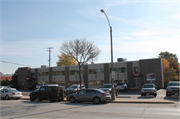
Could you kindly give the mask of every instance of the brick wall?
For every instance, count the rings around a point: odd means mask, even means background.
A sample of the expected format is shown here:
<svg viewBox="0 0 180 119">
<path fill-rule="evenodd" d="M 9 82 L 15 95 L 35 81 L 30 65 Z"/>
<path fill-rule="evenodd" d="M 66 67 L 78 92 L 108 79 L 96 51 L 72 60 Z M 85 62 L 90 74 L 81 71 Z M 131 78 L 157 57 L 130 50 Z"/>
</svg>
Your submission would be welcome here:
<svg viewBox="0 0 180 119">
<path fill-rule="evenodd" d="M 28 83 L 29 82 L 24 79 L 29 76 L 30 76 L 31 68 L 29 67 L 24 67 L 22 68 L 18 68 L 18 85 L 23 89 L 25 89 L 27 87 Z"/>
</svg>

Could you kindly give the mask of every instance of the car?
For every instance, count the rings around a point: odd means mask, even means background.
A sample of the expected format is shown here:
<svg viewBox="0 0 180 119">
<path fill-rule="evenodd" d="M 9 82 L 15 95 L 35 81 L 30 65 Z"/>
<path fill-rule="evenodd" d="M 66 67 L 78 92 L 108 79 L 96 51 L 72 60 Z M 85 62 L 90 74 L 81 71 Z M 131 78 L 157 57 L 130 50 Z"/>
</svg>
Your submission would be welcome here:
<svg viewBox="0 0 180 119">
<path fill-rule="evenodd" d="M 117 86 L 119 87 L 119 92 L 120 90 L 127 91 L 128 89 L 128 87 L 126 83 L 120 82 L 116 84 L 118 85 Z"/>
<path fill-rule="evenodd" d="M 55 102 L 57 98 L 58 101 L 63 101 L 65 96 L 65 90 L 64 86 L 52 85 L 46 85 L 44 86 L 43 86 L 38 89 L 37 89 L 29 94 L 31 102 L 32 101 L 36 101 L 34 100 L 39 99 L 41 102 L 41 100 L 45 100 L 49 99 L 51 103 L 52 102 Z"/>
<path fill-rule="evenodd" d="M 27 89 L 32 90 L 36 89 L 36 87 L 37 83 L 29 83 L 27 87 Z"/>
<path fill-rule="evenodd" d="M 15 84 L 12 84 L 8 85 L 9 87 L 17 89 L 21 89 L 19 88 L 21 87 Z"/>
<path fill-rule="evenodd" d="M 156 87 L 154 83 L 145 83 L 142 87 L 141 92 L 141 96 L 154 95 L 155 98 L 157 95 L 157 91 Z"/>
<path fill-rule="evenodd" d="M 179 95 L 180 85 L 180 81 L 170 81 L 167 86 L 166 91 L 166 96 L 168 97 L 172 95 Z"/>
<path fill-rule="evenodd" d="M 76 101 L 79 102 L 94 102 L 95 104 L 104 103 L 108 100 L 110 100 L 111 97 L 109 93 L 107 93 L 100 89 L 92 89 L 88 88 L 90 89 L 84 89 L 80 90 L 76 93 L 70 94 L 67 96 L 67 100 L 71 102 L 69 103 L 75 103 Z"/>
<path fill-rule="evenodd" d="M 76 84 L 73 84 L 73 85 L 66 89 L 65 92 L 66 90 L 66 95 L 68 95 L 72 93 L 76 93 L 79 89 L 80 91 L 80 85 Z M 81 85 L 82 89 L 85 89 L 85 86 L 83 85 Z"/>
<path fill-rule="evenodd" d="M 19 90 L 13 89 L 5 89 L 5 88 L 1 90 L 1 98 L 8 100 L 11 98 L 17 99 L 22 98 L 23 94 L 24 93 L 17 91 Z"/>
<path fill-rule="evenodd" d="M 98 88 L 106 92 L 106 93 L 109 92 L 112 96 L 112 90 L 111 92 L 112 87 L 112 83 L 106 83 L 108 84 L 104 84 L 102 87 Z M 114 92 L 116 96 L 118 96 L 119 90 L 119 88 L 115 82 L 114 84 L 114 88 L 115 86 L 114 90 L 115 88 Z"/>
<path fill-rule="evenodd" d="M 14 89 L 16 88 L 12 88 L 8 86 L 0 86 L 0 90 L 5 89 Z"/>
<path fill-rule="evenodd" d="M 41 87 L 47 85 L 44 83 L 40 83 L 36 85 L 36 89 L 39 89 Z"/>
</svg>

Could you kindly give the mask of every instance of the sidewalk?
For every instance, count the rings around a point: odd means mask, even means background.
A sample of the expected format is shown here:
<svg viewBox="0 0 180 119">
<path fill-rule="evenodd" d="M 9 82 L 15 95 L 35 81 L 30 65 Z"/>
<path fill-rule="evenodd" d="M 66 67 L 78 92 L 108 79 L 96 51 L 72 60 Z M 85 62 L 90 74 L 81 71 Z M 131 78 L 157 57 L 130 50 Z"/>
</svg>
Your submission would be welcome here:
<svg viewBox="0 0 180 119">
<path fill-rule="evenodd" d="M 165 98 L 158 97 L 154 98 L 150 97 L 141 97 L 131 98 L 126 97 L 122 98 L 116 98 L 115 100 L 111 100 L 107 102 L 110 103 L 153 103 L 168 104 L 172 104 L 175 102 L 173 101 L 163 99 Z M 20 99 L 23 100 L 30 100 L 29 97 L 30 96 L 24 96 Z M 66 101 L 66 99 L 63 100 Z"/>
</svg>

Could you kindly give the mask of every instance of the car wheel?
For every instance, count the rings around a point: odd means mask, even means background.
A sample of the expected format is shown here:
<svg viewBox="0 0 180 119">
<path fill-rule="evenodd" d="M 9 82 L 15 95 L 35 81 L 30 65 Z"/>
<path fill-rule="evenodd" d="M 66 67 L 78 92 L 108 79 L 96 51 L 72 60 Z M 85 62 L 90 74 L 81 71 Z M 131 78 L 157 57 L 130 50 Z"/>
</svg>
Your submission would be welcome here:
<svg viewBox="0 0 180 119">
<path fill-rule="evenodd" d="M 35 101 L 36 99 L 37 98 L 33 95 L 31 95 L 30 98 L 31 101 Z"/>
<path fill-rule="evenodd" d="M 9 100 L 9 96 L 7 94 L 5 97 L 6 100 Z"/>
<path fill-rule="evenodd" d="M 17 101 L 19 98 L 16 98 Z"/>
<path fill-rule="evenodd" d="M 93 100 L 95 104 L 99 104 L 100 103 L 100 99 L 97 97 L 95 97 L 94 100 Z"/>
<path fill-rule="evenodd" d="M 43 99 L 39 98 L 38 97 L 39 101 L 43 101 L 41 100 Z"/>
<path fill-rule="evenodd" d="M 70 99 L 70 103 L 75 103 L 75 101 L 76 101 L 74 97 L 70 97 L 69 101 Z"/>
<path fill-rule="evenodd" d="M 52 94 L 49 99 L 51 103 L 52 102 L 55 102 L 55 98 Z"/>
<path fill-rule="evenodd" d="M 154 94 L 154 97 L 158 96 L 156 95 L 158 94 Z"/>
<path fill-rule="evenodd" d="M 166 93 L 166 97 L 170 97 L 171 95 Z"/>
<path fill-rule="evenodd" d="M 61 96 L 58 100 L 58 102 L 63 101 L 65 99 L 62 97 Z"/>
<path fill-rule="evenodd" d="M 143 97 L 143 94 L 140 95 Z"/>
</svg>

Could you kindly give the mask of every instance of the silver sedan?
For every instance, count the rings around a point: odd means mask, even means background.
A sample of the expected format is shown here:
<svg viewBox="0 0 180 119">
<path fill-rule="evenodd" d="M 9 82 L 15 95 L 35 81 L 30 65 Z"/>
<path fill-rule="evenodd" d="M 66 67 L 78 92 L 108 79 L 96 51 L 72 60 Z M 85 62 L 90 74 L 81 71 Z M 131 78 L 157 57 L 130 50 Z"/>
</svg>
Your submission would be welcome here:
<svg viewBox="0 0 180 119">
<path fill-rule="evenodd" d="M 108 100 L 110 100 L 111 96 L 110 97 L 109 93 L 107 93 L 100 89 L 84 89 L 82 90 L 81 90 L 76 93 L 75 93 L 68 95 L 67 100 L 71 102 L 69 103 L 75 103 L 76 101 L 79 102 L 94 102 L 95 104 L 99 104 L 100 102 L 104 103 Z"/>
<path fill-rule="evenodd" d="M 18 91 L 19 90 L 13 89 L 2 89 L 1 92 L 1 98 L 8 100 L 11 98 L 18 99 L 22 97 L 23 95 L 23 93 Z"/>
</svg>

